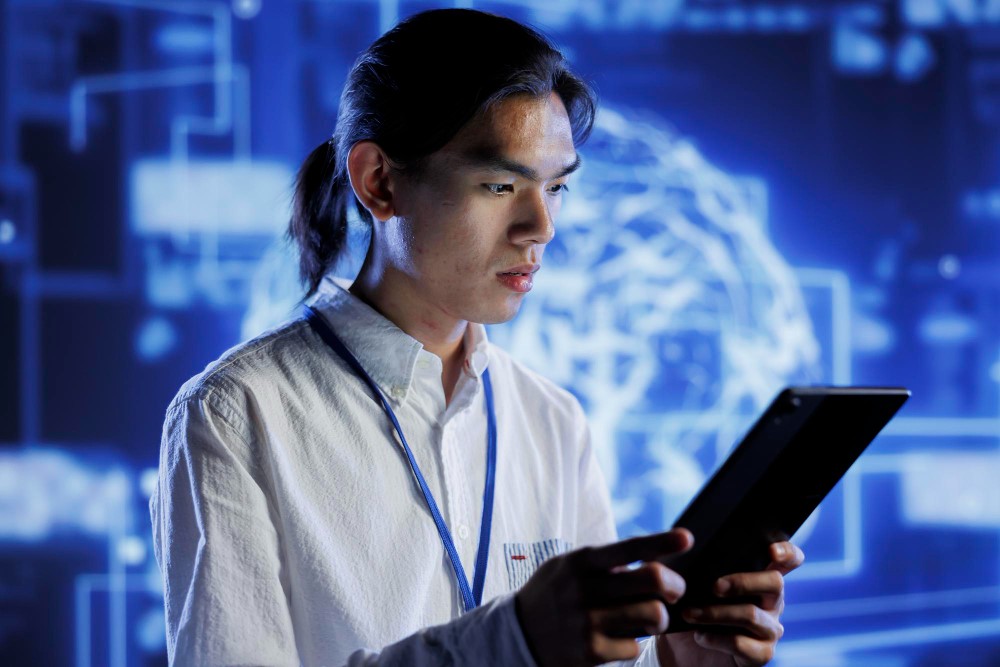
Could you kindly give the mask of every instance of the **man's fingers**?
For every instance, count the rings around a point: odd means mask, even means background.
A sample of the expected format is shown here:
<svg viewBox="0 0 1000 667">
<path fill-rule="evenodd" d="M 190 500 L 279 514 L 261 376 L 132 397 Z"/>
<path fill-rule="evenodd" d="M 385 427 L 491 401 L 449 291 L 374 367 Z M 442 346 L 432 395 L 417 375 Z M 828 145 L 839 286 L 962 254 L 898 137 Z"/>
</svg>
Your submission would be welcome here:
<svg viewBox="0 0 1000 667">
<path fill-rule="evenodd" d="M 784 580 L 779 571 L 762 571 L 760 572 L 731 574 L 720 578 L 715 585 L 715 594 L 721 597 L 738 597 L 768 595 L 780 595 L 784 588 Z"/>
<path fill-rule="evenodd" d="M 784 585 L 784 579 L 780 572 L 771 570 L 751 573 L 742 573 L 725 576 L 716 581 L 714 591 L 716 595 L 723 598 L 750 597 L 760 600 L 760 606 L 769 611 L 783 611 Z"/>
<path fill-rule="evenodd" d="M 669 621 L 669 615 L 663 603 L 657 600 L 649 600 L 601 609 L 594 609 L 589 612 L 592 626 L 599 633 L 612 637 L 640 637 L 660 634 L 666 631 Z"/>
<path fill-rule="evenodd" d="M 801 566 L 805 559 L 804 553 L 798 546 L 786 541 L 772 544 L 770 548 L 772 561 L 766 569 L 778 571 L 783 575 L 787 574 Z"/>
<path fill-rule="evenodd" d="M 586 565 L 594 569 L 608 570 L 616 566 L 625 565 L 638 561 L 651 561 L 688 550 L 693 544 L 694 539 L 690 531 L 682 528 L 660 533 L 627 539 L 601 547 L 592 548 L 584 550 Z"/>
<path fill-rule="evenodd" d="M 765 665 L 773 659 L 775 646 L 773 642 L 761 640 L 742 634 L 724 634 L 708 632 L 694 632 L 694 642 L 705 648 L 723 652 L 741 658 L 740 664 L 745 664 L 748 660 L 755 665 Z"/>
<path fill-rule="evenodd" d="M 680 575 L 658 562 L 652 561 L 644 563 L 635 569 L 617 568 L 608 573 L 589 577 L 585 584 L 587 602 L 589 607 L 606 607 L 618 603 L 648 599 L 659 599 L 671 604 L 675 603 L 684 595 L 686 587 L 685 581 Z"/>
<path fill-rule="evenodd" d="M 631 660 L 637 658 L 641 651 L 638 643 L 635 639 L 627 638 L 615 638 L 606 636 L 599 633 L 594 633 L 591 638 L 586 651 L 587 664 L 602 664 L 610 661 L 623 660 Z"/>
<path fill-rule="evenodd" d="M 740 628 L 753 636 L 766 641 L 777 641 L 784 635 L 784 628 L 773 615 L 756 606 L 748 604 L 738 605 L 716 605 L 700 608 L 692 608 L 684 611 L 683 618 L 690 623 Z"/>
</svg>

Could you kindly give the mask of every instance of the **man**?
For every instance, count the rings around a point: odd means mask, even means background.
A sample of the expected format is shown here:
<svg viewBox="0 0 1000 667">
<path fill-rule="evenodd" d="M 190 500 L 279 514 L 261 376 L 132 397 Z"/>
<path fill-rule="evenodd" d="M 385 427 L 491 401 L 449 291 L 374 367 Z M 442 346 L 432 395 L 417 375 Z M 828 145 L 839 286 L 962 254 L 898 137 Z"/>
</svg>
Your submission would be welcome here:
<svg viewBox="0 0 1000 667">
<path fill-rule="evenodd" d="M 664 604 L 681 598 L 685 583 L 657 560 L 691 547 L 691 535 L 681 530 L 616 543 L 608 491 L 595 460 L 583 411 L 572 395 L 517 363 L 486 340 L 483 324 L 510 320 L 530 291 L 585 136 L 593 120 L 593 95 L 542 37 L 514 21 L 469 10 L 441 10 L 415 15 L 379 39 L 358 59 L 346 83 L 334 138 L 313 151 L 300 170 L 289 234 L 300 245 L 301 271 L 313 299 L 302 316 L 233 349 L 183 386 L 166 412 L 158 490 L 151 500 L 155 553 L 164 573 L 169 653 L 175 664 L 335 665 L 574 665 L 633 659 L 645 665 L 761 665 L 768 661 L 782 632 L 783 574 L 801 564 L 802 552 L 788 543 L 775 545 L 770 571 L 732 575 L 719 582 L 719 595 L 755 598 L 759 604 L 714 604 L 689 621 L 733 628 L 732 632 L 662 634 L 670 624 Z M 349 204 L 371 228 L 366 262 L 347 290 L 331 278 L 346 237 Z"/>
</svg>

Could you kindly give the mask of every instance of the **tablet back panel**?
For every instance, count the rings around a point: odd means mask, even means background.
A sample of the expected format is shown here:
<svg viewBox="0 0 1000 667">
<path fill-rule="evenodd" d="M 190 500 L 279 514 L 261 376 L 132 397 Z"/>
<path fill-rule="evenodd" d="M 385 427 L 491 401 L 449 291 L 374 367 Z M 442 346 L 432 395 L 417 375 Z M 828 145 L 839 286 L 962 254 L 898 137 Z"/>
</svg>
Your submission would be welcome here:
<svg viewBox="0 0 1000 667">
<path fill-rule="evenodd" d="M 799 387 L 783 390 L 677 520 L 674 527 L 686 527 L 695 535 L 695 545 L 689 552 L 664 562 L 686 578 L 687 594 L 671 612 L 671 632 L 688 629 L 677 611 L 686 607 L 708 604 L 713 598 L 710 591 L 717 577 L 736 572 L 762 571 L 770 563 L 769 544 L 791 537 L 909 397 L 908 390 L 900 388 Z"/>
</svg>

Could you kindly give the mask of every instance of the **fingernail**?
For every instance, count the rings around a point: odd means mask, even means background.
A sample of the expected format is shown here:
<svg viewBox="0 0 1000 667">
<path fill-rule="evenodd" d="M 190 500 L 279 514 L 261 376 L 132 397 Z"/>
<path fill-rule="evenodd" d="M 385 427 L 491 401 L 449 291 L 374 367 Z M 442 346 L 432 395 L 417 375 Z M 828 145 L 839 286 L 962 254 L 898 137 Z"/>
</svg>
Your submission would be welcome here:
<svg viewBox="0 0 1000 667">
<path fill-rule="evenodd" d="M 786 545 L 782 544 L 777 544 L 775 549 L 778 557 L 783 557 L 788 555 L 788 549 Z"/>
<path fill-rule="evenodd" d="M 731 583 L 725 579 L 721 579 L 716 582 L 715 588 L 717 595 L 723 595 L 727 593 L 731 587 Z"/>
</svg>

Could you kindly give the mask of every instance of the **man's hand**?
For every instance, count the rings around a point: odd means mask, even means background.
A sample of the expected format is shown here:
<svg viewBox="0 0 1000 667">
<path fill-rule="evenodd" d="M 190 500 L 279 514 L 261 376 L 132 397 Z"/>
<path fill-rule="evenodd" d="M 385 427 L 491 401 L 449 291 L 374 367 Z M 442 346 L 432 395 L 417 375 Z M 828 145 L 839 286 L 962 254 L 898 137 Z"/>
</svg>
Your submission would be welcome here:
<svg viewBox="0 0 1000 667">
<path fill-rule="evenodd" d="M 727 575 L 716 582 L 715 592 L 720 598 L 741 597 L 756 598 L 757 604 L 721 604 L 687 610 L 683 618 L 690 623 L 732 628 L 732 633 L 708 630 L 679 633 L 657 637 L 660 665 L 720 667 L 758 667 L 767 663 L 773 658 L 777 641 L 782 637 L 784 630 L 779 620 L 784 608 L 784 575 L 799 567 L 804 560 L 803 551 L 789 542 L 771 544 L 772 563 L 762 572 Z"/>
<path fill-rule="evenodd" d="M 635 658 L 640 652 L 636 637 L 660 634 L 667 629 L 668 617 L 665 603 L 674 604 L 684 594 L 685 584 L 680 576 L 655 560 L 688 550 L 693 544 L 693 536 L 685 528 L 622 541 L 601 547 L 580 549 L 546 561 L 515 596 L 515 606 L 521 627 L 529 647 L 539 667 L 570 665 L 595 665 L 610 661 Z M 623 567 L 637 561 L 645 561 L 634 570 Z"/>
</svg>

